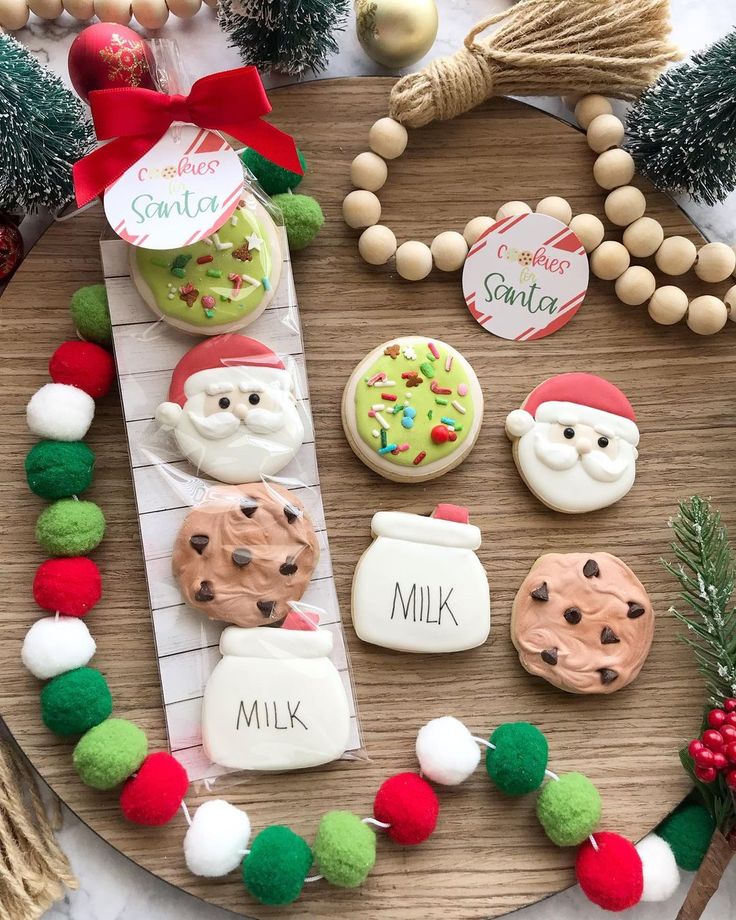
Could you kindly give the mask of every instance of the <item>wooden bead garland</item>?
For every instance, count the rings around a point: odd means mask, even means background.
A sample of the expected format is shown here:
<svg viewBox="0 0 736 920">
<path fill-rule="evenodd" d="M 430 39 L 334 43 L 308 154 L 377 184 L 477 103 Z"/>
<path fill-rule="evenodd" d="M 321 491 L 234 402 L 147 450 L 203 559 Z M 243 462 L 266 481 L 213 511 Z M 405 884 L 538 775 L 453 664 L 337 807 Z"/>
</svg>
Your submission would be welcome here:
<svg viewBox="0 0 736 920">
<path fill-rule="evenodd" d="M 19 30 L 26 26 L 31 12 L 40 18 L 49 21 L 55 20 L 65 12 L 80 22 L 86 22 L 95 17 L 101 21 L 127 25 L 133 17 L 144 29 L 155 30 L 160 28 L 168 21 L 169 14 L 184 19 L 189 19 L 199 11 L 203 0 L 0 0 L 0 27 L 10 32 Z M 217 0 L 204 0 L 205 4 L 213 8 L 217 6 Z"/>
</svg>

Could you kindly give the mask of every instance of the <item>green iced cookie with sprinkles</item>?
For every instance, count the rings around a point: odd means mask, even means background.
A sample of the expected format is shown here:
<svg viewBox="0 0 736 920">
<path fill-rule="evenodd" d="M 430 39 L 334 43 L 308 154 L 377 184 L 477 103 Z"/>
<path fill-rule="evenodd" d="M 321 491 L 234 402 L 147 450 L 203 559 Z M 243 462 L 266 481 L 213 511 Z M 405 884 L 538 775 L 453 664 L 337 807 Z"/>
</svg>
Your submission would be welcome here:
<svg viewBox="0 0 736 920">
<path fill-rule="evenodd" d="M 272 299 L 278 286 L 282 263 L 279 231 L 270 215 L 252 194 L 245 194 L 233 214 L 215 233 L 192 245 L 172 250 L 155 250 L 130 246 L 131 276 L 142 298 L 157 315 L 179 329 L 198 335 L 212 335 L 238 330 L 257 319 Z"/>
<path fill-rule="evenodd" d="M 438 477 L 461 463 L 474 445 L 480 430 L 483 413 L 483 396 L 475 372 L 459 352 L 440 340 L 413 336 L 394 339 L 376 348 L 360 363 L 351 376 L 343 394 L 342 410 L 343 426 L 351 448 L 364 463 L 385 478 L 396 481 L 424 481 Z"/>
</svg>

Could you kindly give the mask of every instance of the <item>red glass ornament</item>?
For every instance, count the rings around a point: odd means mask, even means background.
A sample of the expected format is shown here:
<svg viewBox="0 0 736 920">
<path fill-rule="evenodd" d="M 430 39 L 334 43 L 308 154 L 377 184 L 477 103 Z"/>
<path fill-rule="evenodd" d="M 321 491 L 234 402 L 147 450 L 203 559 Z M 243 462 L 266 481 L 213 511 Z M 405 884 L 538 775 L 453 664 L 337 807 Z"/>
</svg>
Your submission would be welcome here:
<svg viewBox="0 0 736 920">
<path fill-rule="evenodd" d="M 724 745 L 724 739 L 720 732 L 713 729 L 704 730 L 702 737 L 703 744 L 712 751 L 720 751 Z"/>
<path fill-rule="evenodd" d="M 688 752 L 690 756 L 694 758 L 697 752 L 704 748 L 703 742 L 699 739 L 693 739 L 688 746 Z"/>
<path fill-rule="evenodd" d="M 725 781 L 728 787 L 732 789 L 736 790 L 736 769 L 731 769 L 725 776 Z"/>
<path fill-rule="evenodd" d="M 693 758 L 697 765 L 703 767 L 710 767 L 713 763 L 713 752 L 706 748 L 697 751 Z"/>
<path fill-rule="evenodd" d="M 726 713 L 721 709 L 713 709 L 708 712 L 707 719 L 708 723 L 713 729 L 718 729 L 726 722 Z"/>
<path fill-rule="evenodd" d="M 79 96 L 86 101 L 91 90 L 121 87 L 139 87 L 155 89 L 152 75 L 154 68 L 153 56 L 148 45 L 134 30 L 118 24 L 100 22 L 87 27 L 76 37 L 69 51 L 68 66 L 70 79 Z"/>
<path fill-rule="evenodd" d="M 727 712 L 731 712 L 736 711 L 736 698 L 726 698 L 723 703 L 723 707 Z"/>
<path fill-rule="evenodd" d="M 14 224 L 3 221 L 0 225 L 0 281 L 4 281 L 11 276 L 19 264 L 23 256 L 23 241 L 19 230 Z"/>
<path fill-rule="evenodd" d="M 730 762 L 736 764 L 736 742 L 733 741 L 728 743 L 725 747 L 723 752 Z"/>
<path fill-rule="evenodd" d="M 720 732 L 723 738 L 725 743 L 736 741 L 736 726 L 731 725 L 727 723 L 721 727 Z"/>
<path fill-rule="evenodd" d="M 729 762 L 726 756 L 720 751 L 715 751 L 713 757 L 713 767 L 719 772 L 723 770 L 728 766 Z"/>
<path fill-rule="evenodd" d="M 712 766 L 704 767 L 696 766 L 694 771 L 697 778 L 705 783 L 711 783 L 716 779 L 717 773 L 716 769 Z"/>
</svg>

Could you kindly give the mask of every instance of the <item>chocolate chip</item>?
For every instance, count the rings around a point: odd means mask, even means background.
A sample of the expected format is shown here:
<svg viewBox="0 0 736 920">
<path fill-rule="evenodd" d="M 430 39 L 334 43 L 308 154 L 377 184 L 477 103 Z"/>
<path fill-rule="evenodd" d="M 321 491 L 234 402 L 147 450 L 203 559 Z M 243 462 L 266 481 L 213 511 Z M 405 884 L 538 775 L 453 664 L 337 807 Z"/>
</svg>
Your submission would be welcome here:
<svg viewBox="0 0 736 920">
<path fill-rule="evenodd" d="M 609 626 L 605 626 L 601 632 L 600 640 L 602 644 L 613 644 L 621 642 L 619 638 L 615 633 Z"/>
<path fill-rule="evenodd" d="M 556 665 L 558 661 L 558 649 L 555 647 L 554 647 L 543 650 L 541 653 L 541 657 L 544 662 L 550 665 Z"/>
<path fill-rule="evenodd" d="M 628 618 L 635 619 L 643 615 L 646 611 L 644 607 L 639 602 L 630 602 L 628 604 L 628 612 L 627 614 Z"/>
<path fill-rule="evenodd" d="M 582 618 L 582 613 L 578 608 L 572 607 L 566 610 L 563 615 L 566 621 L 572 625 L 576 625 L 580 623 Z"/>
<path fill-rule="evenodd" d="M 295 574 L 298 570 L 298 567 L 293 558 L 294 557 L 287 557 L 287 560 L 281 565 L 279 570 L 281 575 L 288 576 Z"/>
<path fill-rule="evenodd" d="M 299 516 L 298 512 L 293 506 L 287 505 L 284 508 L 284 514 L 290 524 L 294 522 Z"/>
<path fill-rule="evenodd" d="M 531 597 L 536 600 L 545 601 L 549 601 L 549 595 L 547 583 L 543 582 L 542 584 L 531 592 Z"/>
<path fill-rule="evenodd" d="M 613 669 L 605 668 L 599 668 L 598 671 L 600 675 L 601 683 L 605 685 L 609 684 L 616 680 L 619 676 L 617 671 Z"/>
<path fill-rule="evenodd" d="M 252 560 L 252 553 L 247 548 L 241 547 L 234 550 L 231 555 L 232 560 L 235 565 L 239 567 L 246 567 Z"/>
<path fill-rule="evenodd" d="M 195 551 L 201 556 L 209 541 L 209 536 L 202 534 L 196 534 L 190 537 L 190 544 Z"/>
<path fill-rule="evenodd" d="M 597 577 L 601 574 L 597 562 L 593 559 L 588 559 L 583 567 L 583 573 L 586 578 Z"/>
<path fill-rule="evenodd" d="M 199 588 L 195 594 L 195 600 L 202 602 L 208 602 L 213 600 L 215 596 L 211 581 L 203 580 L 200 584 Z"/>
<path fill-rule="evenodd" d="M 272 600 L 259 600 L 256 605 L 260 612 L 265 616 L 271 616 L 274 611 L 276 607 L 276 601 Z"/>
<path fill-rule="evenodd" d="M 251 518 L 257 510 L 258 506 L 257 502 L 253 499 L 245 496 L 240 502 L 240 509 L 244 516 Z"/>
</svg>

